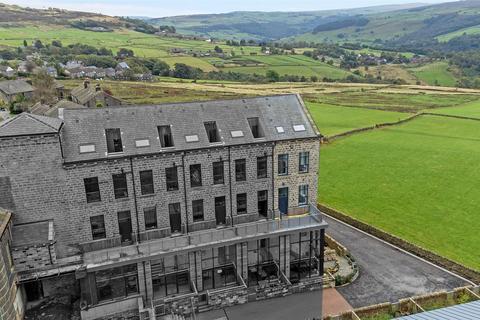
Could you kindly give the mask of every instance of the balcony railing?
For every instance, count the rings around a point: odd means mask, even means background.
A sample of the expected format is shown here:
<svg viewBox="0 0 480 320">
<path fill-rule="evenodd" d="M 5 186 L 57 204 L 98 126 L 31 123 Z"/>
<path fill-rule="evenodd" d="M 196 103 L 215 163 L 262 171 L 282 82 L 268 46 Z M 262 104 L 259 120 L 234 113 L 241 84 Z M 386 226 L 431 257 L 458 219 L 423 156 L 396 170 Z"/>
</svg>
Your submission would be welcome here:
<svg viewBox="0 0 480 320">
<path fill-rule="evenodd" d="M 132 245 L 120 247 L 109 248 L 102 250 L 84 253 L 84 261 L 90 269 L 104 266 L 112 263 L 137 259 L 145 259 L 168 252 L 172 252 L 199 248 L 213 244 L 234 242 L 239 240 L 264 236 L 270 234 L 279 234 L 291 232 L 298 229 L 325 227 L 326 223 L 322 219 L 321 213 L 314 205 L 310 205 L 307 214 L 295 216 L 280 216 L 273 220 L 260 221 L 242 224 L 236 226 L 195 232 L 184 235 L 175 236 L 139 243 Z"/>
</svg>

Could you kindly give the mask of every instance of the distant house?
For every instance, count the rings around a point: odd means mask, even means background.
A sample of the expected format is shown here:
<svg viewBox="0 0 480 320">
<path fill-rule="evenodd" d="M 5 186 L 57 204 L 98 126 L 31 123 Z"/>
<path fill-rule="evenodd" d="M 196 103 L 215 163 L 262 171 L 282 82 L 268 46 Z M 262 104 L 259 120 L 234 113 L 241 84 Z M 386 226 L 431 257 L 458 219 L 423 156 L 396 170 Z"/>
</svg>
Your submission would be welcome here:
<svg viewBox="0 0 480 320">
<path fill-rule="evenodd" d="M 62 117 L 63 111 L 65 109 L 77 109 L 86 108 L 85 106 L 77 104 L 71 101 L 65 100 L 61 100 L 53 106 L 45 105 L 40 103 L 36 103 L 35 105 L 30 108 L 29 112 L 33 114 L 45 116 L 56 117 Z"/>
<path fill-rule="evenodd" d="M 115 71 L 124 71 L 130 69 L 129 65 L 125 62 L 121 62 L 119 63 L 118 63 L 115 69 L 117 70 Z"/>
<path fill-rule="evenodd" d="M 15 100 L 18 96 L 22 96 L 28 99 L 32 97 L 34 92 L 35 88 L 27 82 L 23 80 L 9 80 L 0 82 L 0 100 L 4 101 L 5 103 L 9 103 Z"/>
<path fill-rule="evenodd" d="M 85 81 L 83 85 L 73 89 L 71 92 L 71 101 L 75 103 L 86 107 L 91 108 L 97 107 L 97 105 L 108 106 L 115 106 L 123 104 L 122 100 L 118 99 L 103 91 L 100 85 L 92 86 L 89 81 Z"/>
<path fill-rule="evenodd" d="M 65 69 L 65 74 L 74 79 L 78 78 L 82 78 L 85 77 L 85 72 L 83 69 L 83 67 L 76 67 L 74 68 L 69 68 Z"/>
<path fill-rule="evenodd" d="M 110 78 L 114 78 L 116 74 L 116 72 L 114 68 L 107 68 L 106 67 L 105 72 L 106 77 Z"/>
<path fill-rule="evenodd" d="M 18 66 L 17 71 L 20 73 L 28 73 L 29 71 L 29 64 L 31 64 L 31 62 L 27 61 L 21 61 Z"/>
<path fill-rule="evenodd" d="M 173 54 L 181 54 L 186 53 L 186 50 L 182 48 L 172 48 L 171 50 L 170 48 L 170 53 Z"/>
<path fill-rule="evenodd" d="M 153 80 L 153 76 L 151 72 L 147 72 L 145 73 L 139 74 L 135 74 L 134 77 L 137 81 L 151 81 Z"/>
<path fill-rule="evenodd" d="M 9 66 L 1 65 L 0 66 L 0 74 L 5 77 L 10 78 L 14 76 L 15 76 L 15 70 Z"/>
<path fill-rule="evenodd" d="M 68 60 L 65 66 L 66 69 L 70 69 L 83 67 L 83 62 L 81 61 L 74 60 L 70 60 L 69 62 Z"/>
<path fill-rule="evenodd" d="M 54 83 L 57 96 L 58 99 L 60 100 L 65 98 L 66 96 L 66 91 L 65 86 L 61 83 L 57 81 L 54 82 L 56 83 Z"/>
<path fill-rule="evenodd" d="M 45 69 L 46 73 L 50 76 L 56 78 L 58 75 L 57 69 L 56 68 L 51 66 L 47 66 Z"/>
</svg>

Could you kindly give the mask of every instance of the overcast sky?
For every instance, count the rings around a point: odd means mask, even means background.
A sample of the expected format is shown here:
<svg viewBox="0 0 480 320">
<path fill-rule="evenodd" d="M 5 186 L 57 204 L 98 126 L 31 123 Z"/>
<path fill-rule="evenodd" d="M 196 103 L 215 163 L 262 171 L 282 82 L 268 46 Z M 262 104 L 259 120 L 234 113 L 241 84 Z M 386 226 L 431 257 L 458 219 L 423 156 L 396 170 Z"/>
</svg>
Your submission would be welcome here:
<svg viewBox="0 0 480 320">
<path fill-rule="evenodd" d="M 351 8 L 390 4 L 400 4 L 416 2 L 427 3 L 439 3 L 448 1 L 436 0 L 338 0 L 340 1 L 324 0 L 97 0 L 97 1 L 85 0 L 0 0 L 0 2 L 38 8 L 56 7 L 74 10 L 94 12 L 111 15 L 126 16 L 141 16 L 160 17 L 176 15 L 203 13 L 219 13 L 235 11 L 304 11 L 338 9 Z"/>
</svg>

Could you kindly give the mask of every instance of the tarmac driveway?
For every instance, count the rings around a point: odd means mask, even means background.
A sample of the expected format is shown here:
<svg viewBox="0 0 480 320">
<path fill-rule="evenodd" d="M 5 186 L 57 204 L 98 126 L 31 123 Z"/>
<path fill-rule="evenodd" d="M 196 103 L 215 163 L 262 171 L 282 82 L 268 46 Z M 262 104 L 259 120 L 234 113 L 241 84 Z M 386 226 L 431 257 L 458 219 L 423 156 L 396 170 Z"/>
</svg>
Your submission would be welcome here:
<svg viewBox="0 0 480 320">
<path fill-rule="evenodd" d="M 326 219 L 329 225 L 327 233 L 349 249 L 359 266 L 360 275 L 353 283 L 343 287 L 336 288 L 354 308 L 385 302 L 394 302 L 399 299 L 421 294 L 447 289 L 451 289 L 465 285 L 469 283 L 462 279 L 407 253 L 402 251 L 347 225 L 327 216 Z"/>
</svg>

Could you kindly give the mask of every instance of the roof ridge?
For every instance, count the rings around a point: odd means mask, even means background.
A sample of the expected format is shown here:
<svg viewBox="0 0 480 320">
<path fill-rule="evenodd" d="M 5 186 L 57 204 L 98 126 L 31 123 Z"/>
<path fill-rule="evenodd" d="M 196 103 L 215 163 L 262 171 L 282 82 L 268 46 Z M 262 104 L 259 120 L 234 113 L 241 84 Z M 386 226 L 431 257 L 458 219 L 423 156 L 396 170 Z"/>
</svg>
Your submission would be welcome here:
<svg viewBox="0 0 480 320">
<path fill-rule="evenodd" d="M 0 122 L 0 128 L 3 128 L 9 125 L 13 122 L 20 118 L 20 115 L 24 114 L 22 113 L 12 118 L 7 119 L 3 122 Z"/>
<path fill-rule="evenodd" d="M 43 117 L 45 116 L 34 115 L 29 113 L 25 114 L 28 116 L 34 120 L 35 120 L 43 124 L 56 131 L 58 131 L 57 128 L 56 128 L 45 122 L 41 119 L 36 118 L 39 117 Z"/>
<path fill-rule="evenodd" d="M 153 104 L 134 104 L 122 105 L 122 109 L 126 108 L 137 107 L 151 107 L 168 106 L 172 106 L 190 104 L 205 104 L 215 102 L 213 103 L 247 100 L 261 99 L 270 98 L 282 97 L 287 96 L 297 96 L 297 93 L 282 93 L 280 94 L 262 95 L 258 96 L 242 97 L 238 97 L 230 99 L 222 99 L 200 100 L 191 101 L 175 102 L 168 102 Z M 88 108 L 68 109 L 71 110 L 97 110 L 99 111 L 104 110 L 108 110 L 113 109 L 111 110 L 119 109 L 119 106 L 108 106 L 100 108 Z M 120 98 L 114 97 L 115 98 L 124 101 L 124 100 Z"/>
</svg>

